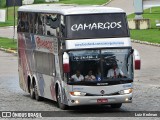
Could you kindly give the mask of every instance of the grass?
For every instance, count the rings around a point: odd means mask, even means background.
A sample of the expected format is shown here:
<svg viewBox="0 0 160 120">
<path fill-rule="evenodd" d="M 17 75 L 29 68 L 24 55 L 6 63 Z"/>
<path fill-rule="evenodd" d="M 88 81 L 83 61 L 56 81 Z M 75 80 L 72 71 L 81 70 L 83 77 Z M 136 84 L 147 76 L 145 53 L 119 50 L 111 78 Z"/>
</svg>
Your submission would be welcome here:
<svg viewBox="0 0 160 120">
<path fill-rule="evenodd" d="M 149 42 L 154 43 L 160 43 L 160 29 L 159 31 L 157 27 L 156 29 L 156 21 L 159 21 L 160 24 L 160 7 L 154 7 L 153 9 L 152 7 L 152 11 L 150 14 L 150 9 L 145 10 L 143 16 L 145 18 L 150 19 L 150 21 L 151 29 L 145 30 L 130 30 L 132 40 L 133 39 L 140 40 Z M 133 14 L 132 14 L 128 16 L 128 19 L 132 19 L 131 18 L 133 19 L 135 15 Z"/>
<path fill-rule="evenodd" d="M 34 0 L 34 4 L 46 3 L 45 2 L 45 0 Z"/>
<path fill-rule="evenodd" d="M 156 29 L 150 29 L 148 30 L 130 30 L 131 36 L 131 38 L 137 40 L 146 41 L 152 43 L 159 43 L 160 45 L 160 30 Z"/>
<path fill-rule="evenodd" d="M 9 48 L 12 49 L 17 49 L 17 42 L 13 42 L 13 40 L 8 38 L 4 38 L 0 37 L 0 47 L 7 49 Z"/>
</svg>

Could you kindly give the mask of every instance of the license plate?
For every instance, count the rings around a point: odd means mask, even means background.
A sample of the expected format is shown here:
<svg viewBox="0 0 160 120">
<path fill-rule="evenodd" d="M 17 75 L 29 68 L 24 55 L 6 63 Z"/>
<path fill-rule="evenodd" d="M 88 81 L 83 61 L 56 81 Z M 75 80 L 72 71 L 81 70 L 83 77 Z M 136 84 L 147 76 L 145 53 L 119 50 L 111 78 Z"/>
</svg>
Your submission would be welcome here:
<svg viewBox="0 0 160 120">
<path fill-rule="evenodd" d="M 97 103 L 107 103 L 108 101 L 108 99 L 97 99 Z"/>
</svg>

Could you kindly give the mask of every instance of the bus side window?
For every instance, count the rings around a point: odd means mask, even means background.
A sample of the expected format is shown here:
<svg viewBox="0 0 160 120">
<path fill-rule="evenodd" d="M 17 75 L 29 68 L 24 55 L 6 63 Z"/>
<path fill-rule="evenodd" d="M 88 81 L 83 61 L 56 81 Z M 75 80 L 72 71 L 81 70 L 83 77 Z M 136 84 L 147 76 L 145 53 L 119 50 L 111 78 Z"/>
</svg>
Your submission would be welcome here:
<svg viewBox="0 0 160 120">
<path fill-rule="evenodd" d="M 18 16 L 17 27 L 17 32 L 21 32 L 21 12 L 18 12 Z"/>
<path fill-rule="evenodd" d="M 45 17 L 45 34 L 51 36 L 49 35 L 53 36 L 57 36 L 57 30 L 59 27 L 59 20 L 57 16 L 59 15 L 56 14 L 46 14 Z"/>
<path fill-rule="evenodd" d="M 36 28 L 35 33 L 38 34 L 43 35 L 43 26 L 42 22 L 43 24 L 42 14 L 36 14 L 35 25 L 35 30 Z"/>
<path fill-rule="evenodd" d="M 61 19 L 60 28 L 61 33 L 60 31 L 60 37 L 65 37 L 65 27 L 64 16 L 62 14 L 60 18 Z"/>
<path fill-rule="evenodd" d="M 28 32 L 29 28 L 28 17 L 28 13 L 22 12 L 20 13 L 19 11 L 18 16 L 18 30 L 16 31 L 21 32 Z"/>
<path fill-rule="evenodd" d="M 28 17 L 28 13 L 24 13 L 22 20 L 23 20 L 24 24 L 24 32 L 29 32 L 29 26 Z"/>
<path fill-rule="evenodd" d="M 37 24 L 38 19 L 38 15 L 39 14 L 35 13 L 34 24 L 34 33 L 37 34 L 38 34 L 38 29 L 37 31 L 38 27 L 37 29 L 38 23 Z"/>
<path fill-rule="evenodd" d="M 35 20 L 34 21 L 35 17 L 35 13 L 29 13 L 28 15 L 29 29 L 29 33 L 34 33 L 34 26 L 35 28 L 34 24 Z"/>
</svg>

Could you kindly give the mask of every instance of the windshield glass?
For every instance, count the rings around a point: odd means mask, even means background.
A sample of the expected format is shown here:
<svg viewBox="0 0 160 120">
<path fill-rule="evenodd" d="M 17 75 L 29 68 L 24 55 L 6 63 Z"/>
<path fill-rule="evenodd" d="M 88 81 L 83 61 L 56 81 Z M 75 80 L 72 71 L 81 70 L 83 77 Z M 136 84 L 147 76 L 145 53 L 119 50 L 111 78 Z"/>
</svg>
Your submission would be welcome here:
<svg viewBox="0 0 160 120">
<path fill-rule="evenodd" d="M 118 37 L 128 37 L 129 35 L 126 19 L 126 17 L 125 13 L 109 13 L 105 14 L 96 14 L 78 15 L 74 15 L 66 16 L 66 25 L 67 33 L 66 35 L 67 39 L 73 39 L 78 38 L 76 39 L 89 38 L 104 38 L 111 37 L 109 38 Z"/>
<path fill-rule="evenodd" d="M 105 49 L 101 50 L 88 50 L 76 51 L 72 51 L 68 52 L 69 56 L 70 70 L 70 72 L 68 76 L 68 81 L 71 82 L 105 82 L 103 83 L 110 81 L 133 80 L 133 69 L 132 58 L 131 49 Z"/>
</svg>

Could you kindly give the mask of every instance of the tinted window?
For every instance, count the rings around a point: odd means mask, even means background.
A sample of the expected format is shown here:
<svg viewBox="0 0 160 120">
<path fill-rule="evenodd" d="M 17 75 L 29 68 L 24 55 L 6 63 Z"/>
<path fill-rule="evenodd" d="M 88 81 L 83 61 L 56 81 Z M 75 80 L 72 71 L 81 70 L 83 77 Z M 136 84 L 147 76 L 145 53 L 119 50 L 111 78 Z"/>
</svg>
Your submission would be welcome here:
<svg viewBox="0 0 160 120">
<path fill-rule="evenodd" d="M 44 16 L 45 20 L 44 24 L 45 28 L 45 35 L 57 36 L 57 29 L 59 26 L 59 22 L 58 15 L 56 14 L 47 14 Z"/>
<path fill-rule="evenodd" d="M 21 12 L 23 13 L 19 12 L 18 15 L 18 24 L 17 31 L 20 32 L 29 32 L 29 26 L 28 17 L 28 13 L 25 13 Z"/>
<path fill-rule="evenodd" d="M 67 38 L 95 38 L 118 37 L 124 37 L 129 36 L 127 24 L 125 14 L 123 13 L 113 13 L 111 14 L 100 14 L 82 15 L 76 15 L 68 16 L 66 17 L 67 33 Z"/>
<path fill-rule="evenodd" d="M 35 13 L 28 13 L 28 17 L 29 27 L 29 33 L 34 33 L 35 23 Z"/>
<path fill-rule="evenodd" d="M 69 76 L 69 81 L 71 80 L 71 76 L 75 74 L 76 74 L 77 69 L 79 71 L 81 75 L 85 77 L 86 76 L 89 74 L 89 71 L 92 71 L 92 75 L 95 76 L 95 80 L 89 82 L 95 82 L 97 81 L 106 82 L 110 81 L 131 80 L 133 79 L 133 64 L 131 50 L 129 49 L 104 49 L 102 50 L 88 50 L 76 51 L 72 51 L 68 52 L 70 61 L 69 60 L 70 66 L 70 72 L 68 78 Z M 87 81 L 86 79 L 84 82 Z"/>
</svg>

